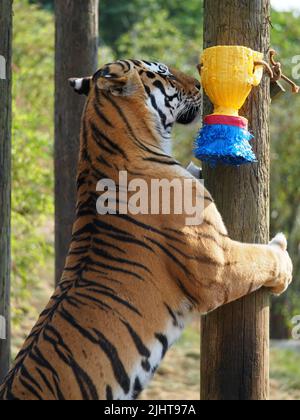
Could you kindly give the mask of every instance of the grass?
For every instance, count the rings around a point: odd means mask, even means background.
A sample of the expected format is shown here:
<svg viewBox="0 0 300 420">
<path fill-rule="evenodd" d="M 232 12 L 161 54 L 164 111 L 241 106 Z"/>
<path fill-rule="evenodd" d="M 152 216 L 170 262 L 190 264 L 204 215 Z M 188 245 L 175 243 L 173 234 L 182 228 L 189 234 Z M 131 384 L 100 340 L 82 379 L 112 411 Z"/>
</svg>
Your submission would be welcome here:
<svg viewBox="0 0 300 420">
<path fill-rule="evenodd" d="M 300 400 L 300 353 L 293 351 L 287 350 L 271 349 L 271 377 L 272 393 L 271 395 L 272 399 L 293 400 Z"/>
</svg>

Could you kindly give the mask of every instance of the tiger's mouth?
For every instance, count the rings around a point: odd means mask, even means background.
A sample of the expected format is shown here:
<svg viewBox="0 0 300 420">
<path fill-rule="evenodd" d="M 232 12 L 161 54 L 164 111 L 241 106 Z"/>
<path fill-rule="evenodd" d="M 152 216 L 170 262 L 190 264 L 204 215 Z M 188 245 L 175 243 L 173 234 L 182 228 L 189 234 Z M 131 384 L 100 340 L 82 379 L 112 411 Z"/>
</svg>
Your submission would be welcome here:
<svg viewBox="0 0 300 420">
<path fill-rule="evenodd" d="M 176 121 L 180 124 L 185 125 L 191 124 L 197 121 L 201 116 L 201 106 L 199 105 L 192 105 L 194 106 L 189 106 L 188 110 L 184 112 L 180 113 Z"/>
</svg>

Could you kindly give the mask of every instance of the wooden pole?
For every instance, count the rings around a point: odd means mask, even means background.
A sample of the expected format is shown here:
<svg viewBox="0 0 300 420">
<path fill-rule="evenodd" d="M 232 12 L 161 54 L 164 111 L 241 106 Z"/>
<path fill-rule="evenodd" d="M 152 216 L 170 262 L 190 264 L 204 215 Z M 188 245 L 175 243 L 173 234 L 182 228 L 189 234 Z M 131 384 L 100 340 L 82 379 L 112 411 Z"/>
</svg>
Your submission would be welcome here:
<svg viewBox="0 0 300 420">
<path fill-rule="evenodd" d="M 11 210 L 11 103 L 12 99 L 11 94 L 11 65 L 12 43 L 12 0 L 0 0 L 0 384 L 9 370 L 10 356 L 10 270 L 11 261 L 10 240 L 11 230 L 10 226 Z"/>
<path fill-rule="evenodd" d="M 218 310 L 203 319 L 201 369 L 202 373 L 201 396 L 202 400 L 267 400 L 269 395 L 269 298 L 267 292 L 263 290 Z M 239 168 L 220 167 L 214 170 L 204 165 L 204 177 L 206 185 L 214 197 L 232 238 L 245 242 L 266 243 L 269 239 L 269 183 L 270 151 L 269 125 L 270 81 L 266 75 L 260 87 L 254 89 L 242 113 L 249 119 L 251 129 L 255 136 L 254 147 L 259 163 Z M 243 45 L 268 54 L 270 40 L 270 0 L 204 0 L 204 48 L 218 45 Z M 208 114 L 212 108 L 206 98 L 205 110 Z"/>
<path fill-rule="evenodd" d="M 68 78 L 92 75 L 97 68 L 98 40 L 98 0 L 55 0 L 56 31 L 55 82 L 56 87 L 55 92 L 55 249 L 56 255 L 55 274 L 56 284 L 60 281 L 70 243 L 72 227 L 74 221 L 76 198 L 76 176 L 79 151 L 79 138 L 81 117 L 85 100 L 79 97 L 74 98 L 74 94 L 68 83 Z"/>
</svg>

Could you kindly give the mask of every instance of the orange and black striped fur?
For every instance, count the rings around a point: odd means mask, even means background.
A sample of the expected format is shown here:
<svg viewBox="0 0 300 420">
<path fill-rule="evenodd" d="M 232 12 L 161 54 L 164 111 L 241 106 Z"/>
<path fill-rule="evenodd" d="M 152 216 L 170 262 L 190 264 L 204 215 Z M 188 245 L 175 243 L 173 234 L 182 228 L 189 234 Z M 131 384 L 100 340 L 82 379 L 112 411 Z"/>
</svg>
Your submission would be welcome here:
<svg viewBox="0 0 300 420">
<path fill-rule="evenodd" d="M 31 333 L 0 390 L 0 400 L 62 400 L 135 399 L 151 378 L 168 349 L 179 336 L 191 315 L 205 313 L 265 286 L 277 295 L 285 291 L 292 278 L 292 265 L 286 250 L 286 239 L 280 234 L 268 245 L 248 245 L 232 241 L 209 193 L 203 189 L 204 198 L 203 223 L 198 226 L 186 226 L 186 215 L 144 215 L 116 214 L 100 216 L 96 210 L 96 186 L 99 179 L 107 178 L 118 182 L 119 170 L 127 171 L 129 179 L 140 178 L 150 183 L 152 179 L 188 179 L 193 177 L 165 152 L 174 123 L 189 124 L 199 117 L 201 100 L 200 85 L 195 79 L 156 63 L 128 60 L 106 65 L 91 78 L 71 80 L 75 90 L 88 95 L 82 122 L 80 159 L 78 173 L 78 202 L 71 246 L 60 285 Z"/>
</svg>

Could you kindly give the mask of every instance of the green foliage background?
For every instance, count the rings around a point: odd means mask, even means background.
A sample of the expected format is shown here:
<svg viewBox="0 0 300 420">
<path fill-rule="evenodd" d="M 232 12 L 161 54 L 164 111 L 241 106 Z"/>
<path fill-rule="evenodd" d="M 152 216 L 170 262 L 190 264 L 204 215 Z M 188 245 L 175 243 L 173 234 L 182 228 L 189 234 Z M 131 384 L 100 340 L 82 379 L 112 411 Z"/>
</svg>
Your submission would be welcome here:
<svg viewBox="0 0 300 420">
<path fill-rule="evenodd" d="M 12 153 L 13 157 L 12 232 L 12 294 L 13 322 L 19 322 L 28 312 L 34 309 L 28 305 L 31 290 L 41 281 L 40 277 L 41 269 L 53 255 L 53 239 L 47 235 L 47 231 L 51 231 L 50 225 L 53 219 L 53 167 L 52 160 L 53 138 L 53 99 L 54 20 L 52 14 L 48 13 L 33 5 L 29 6 L 27 1 L 17 0 L 14 3 L 13 94 L 13 146 Z"/>
<path fill-rule="evenodd" d="M 30 310 L 27 303 L 30 290 L 45 281 L 41 276 L 47 264 L 53 261 L 53 116 L 54 31 L 53 0 L 14 0 L 14 48 L 13 159 L 13 318 L 16 322 Z M 203 15 L 199 0 L 100 0 L 100 43 L 99 56 L 101 64 L 116 58 L 132 57 L 158 60 L 196 75 L 196 66 L 202 46 L 202 31 Z M 300 313 L 299 290 L 300 259 L 299 255 L 300 233 L 300 167 L 299 163 L 300 149 L 300 98 L 288 93 L 272 104 L 272 234 L 282 230 L 288 235 L 296 269 L 296 281 L 289 294 L 276 304 L 275 310 L 283 314 L 288 322 L 294 313 Z M 272 43 L 280 55 L 287 74 L 291 76 L 293 56 L 299 54 L 300 26 L 300 17 L 292 13 L 272 12 Z M 175 133 L 175 154 L 185 164 L 191 157 L 191 146 L 197 126 L 188 132 L 177 129 Z"/>
</svg>

